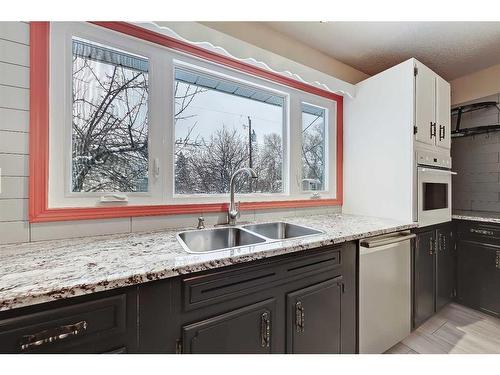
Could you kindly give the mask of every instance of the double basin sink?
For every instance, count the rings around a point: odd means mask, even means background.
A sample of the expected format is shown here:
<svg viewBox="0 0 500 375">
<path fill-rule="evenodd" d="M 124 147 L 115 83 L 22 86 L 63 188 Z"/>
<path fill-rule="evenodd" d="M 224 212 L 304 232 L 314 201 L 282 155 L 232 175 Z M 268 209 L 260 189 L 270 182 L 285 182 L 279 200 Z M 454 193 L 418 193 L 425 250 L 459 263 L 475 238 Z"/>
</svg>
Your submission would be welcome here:
<svg viewBox="0 0 500 375">
<path fill-rule="evenodd" d="M 187 252 L 192 253 L 205 253 L 218 251 L 247 246 L 263 244 L 275 241 L 304 237 L 323 233 L 322 231 L 294 224 L 283 222 L 268 223 L 245 225 L 238 227 L 228 227 L 209 229 L 205 229 L 181 232 L 177 236 L 180 243 Z"/>
</svg>

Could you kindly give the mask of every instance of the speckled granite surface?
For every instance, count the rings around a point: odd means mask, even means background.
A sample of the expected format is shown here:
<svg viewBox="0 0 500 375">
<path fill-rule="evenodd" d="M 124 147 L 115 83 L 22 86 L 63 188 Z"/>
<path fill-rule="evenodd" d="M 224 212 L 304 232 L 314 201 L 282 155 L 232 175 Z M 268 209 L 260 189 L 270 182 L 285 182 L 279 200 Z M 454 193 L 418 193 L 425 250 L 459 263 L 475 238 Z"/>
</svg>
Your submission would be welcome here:
<svg viewBox="0 0 500 375">
<path fill-rule="evenodd" d="M 455 219 L 486 222 L 495 223 L 500 223 L 500 213 L 489 212 L 477 211 L 456 211 L 454 210 L 452 214 L 452 218 Z"/>
<path fill-rule="evenodd" d="M 160 232 L 105 236 L 0 246 L 0 311 L 141 283 L 230 265 L 309 249 L 320 246 L 348 241 L 415 227 L 413 223 L 405 223 L 384 219 L 336 214 L 286 218 L 287 222 L 304 225 L 324 231 L 323 234 L 300 239 L 281 241 L 204 254 L 190 254 L 185 252 L 177 240 L 176 235 L 180 230 L 168 230 Z"/>
</svg>

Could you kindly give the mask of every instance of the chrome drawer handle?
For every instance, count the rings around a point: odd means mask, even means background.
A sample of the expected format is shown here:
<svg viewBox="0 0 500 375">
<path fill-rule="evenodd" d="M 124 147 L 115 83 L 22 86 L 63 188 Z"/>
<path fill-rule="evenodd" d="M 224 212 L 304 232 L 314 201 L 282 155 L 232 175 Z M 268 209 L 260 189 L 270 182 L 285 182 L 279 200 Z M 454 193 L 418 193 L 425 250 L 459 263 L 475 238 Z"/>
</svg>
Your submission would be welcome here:
<svg viewBox="0 0 500 375">
<path fill-rule="evenodd" d="M 50 343 L 67 339 L 81 334 L 87 329 L 88 325 L 86 321 L 81 321 L 76 323 L 51 329 L 46 330 L 30 335 L 26 335 L 22 337 L 20 345 L 21 350 L 24 351 L 35 347 L 39 347 Z"/>
<path fill-rule="evenodd" d="M 487 235 L 493 236 L 494 234 L 494 232 L 493 231 L 478 229 L 471 228 L 470 231 L 472 233 Z"/>
<path fill-rule="evenodd" d="M 261 347 L 265 347 L 269 348 L 270 346 L 270 333 L 271 335 L 270 328 L 270 320 L 269 313 L 266 312 L 261 314 Z"/>
</svg>

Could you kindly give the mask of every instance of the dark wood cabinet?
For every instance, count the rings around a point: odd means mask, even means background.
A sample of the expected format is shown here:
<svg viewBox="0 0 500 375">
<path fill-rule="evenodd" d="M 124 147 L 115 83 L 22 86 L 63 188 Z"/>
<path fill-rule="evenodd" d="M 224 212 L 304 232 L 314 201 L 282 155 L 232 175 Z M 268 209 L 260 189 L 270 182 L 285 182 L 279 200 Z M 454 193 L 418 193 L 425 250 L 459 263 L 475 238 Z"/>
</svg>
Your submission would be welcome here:
<svg viewBox="0 0 500 375">
<path fill-rule="evenodd" d="M 139 327 L 139 352 L 191 353 L 355 353 L 357 341 L 357 282 L 356 277 L 357 245 L 353 242 L 313 249 L 296 254 L 285 255 L 151 283 L 139 286 L 140 316 L 148 318 Z"/>
<path fill-rule="evenodd" d="M 0 353 L 105 353 L 134 352 L 137 346 L 136 327 L 137 320 L 136 309 L 136 288 L 133 287 L 55 302 L 0 313 Z"/>
<path fill-rule="evenodd" d="M 440 309 L 452 301 L 456 293 L 456 260 L 455 237 L 453 229 L 450 225 L 436 229 L 436 239 L 437 243 L 436 250 L 436 311 Z"/>
<path fill-rule="evenodd" d="M 458 253 L 457 284 L 457 301 L 463 304 L 490 314 L 500 318 L 500 225 L 471 222 L 459 224 L 457 248 Z"/>
<path fill-rule="evenodd" d="M 264 354 L 272 352 L 273 327 L 276 323 L 274 319 L 276 314 L 276 302 L 274 298 L 247 306 L 191 324 L 186 325 L 182 327 L 183 347 L 183 353 L 202 354 Z"/>
<path fill-rule="evenodd" d="M 287 353 L 304 354 L 341 353 L 341 309 L 343 288 L 342 277 L 338 277 L 287 294 Z"/>
<path fill-rule="evenodd" d="M 417 236 L 413 260 L 413 328 L 417 327 L 429 318 L 437 311 L 453 299 L 455 291 L 455 286 L 456 254 L 453 239 L 453 228 L 452 223 L 447 223 L 420 229 L 416 232 Z"/>
<path fill-rule="evenodd" d="M 240 264 L 141 284 L 134 286 L 17 309 L 0 313 L 0 353 L 256 353 L 355 353 L 357 342 L 357 279 L 356 275 L 357 255 L 356 243 L 350 242 Z"/>
<path fill-rule="evenodd" d="M 416 327 L 433 315 L 435 311 L 434 293 L 435 291 L 435 262 L 434 251 L 436 239 L 436 230 L 430 230 L 418 233 L 416 240 L 414 259 L 414 326 Z"/>
</svg>

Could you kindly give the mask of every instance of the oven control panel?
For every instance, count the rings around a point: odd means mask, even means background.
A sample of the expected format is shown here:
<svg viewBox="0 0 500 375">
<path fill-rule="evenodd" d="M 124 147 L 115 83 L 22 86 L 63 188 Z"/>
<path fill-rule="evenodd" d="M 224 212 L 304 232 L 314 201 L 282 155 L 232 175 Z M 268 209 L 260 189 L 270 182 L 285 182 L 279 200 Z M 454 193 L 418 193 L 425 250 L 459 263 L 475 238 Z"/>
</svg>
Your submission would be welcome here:
<svg viewBox="0 0 500 375">
<path fill-rule="evenodd" d="M 417 159 L 416 161 L 418 165 L 424 165 L 434 167 L 442 168 L 451 169 L 451 157 L 444 155 L 434 153 L 430 152 L 417 152 Z"/>
</svg>

